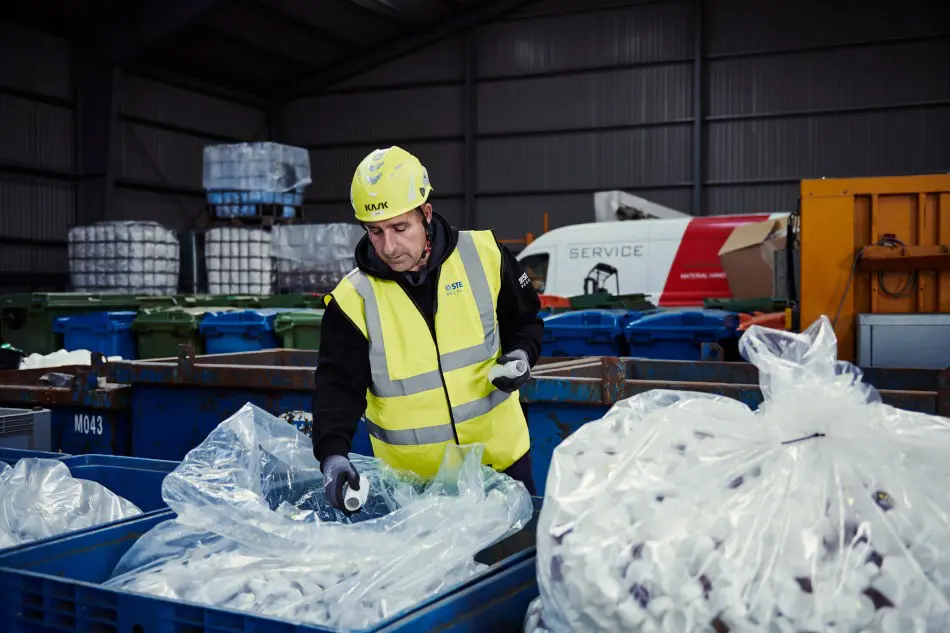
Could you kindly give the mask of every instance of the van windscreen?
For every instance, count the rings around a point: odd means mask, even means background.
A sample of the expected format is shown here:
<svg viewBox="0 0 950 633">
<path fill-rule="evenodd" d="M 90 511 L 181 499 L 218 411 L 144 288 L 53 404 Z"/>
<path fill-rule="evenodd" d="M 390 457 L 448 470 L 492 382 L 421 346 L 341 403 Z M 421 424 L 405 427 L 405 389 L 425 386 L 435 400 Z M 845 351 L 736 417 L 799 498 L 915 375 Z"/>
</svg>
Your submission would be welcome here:
<svg viewBox="0 0 950 633">
<path fill-rule="evenodd" d="M 546 285 L 546 280 L 549 262 L 549 255 L 546 253 L 537 253 L 539 254 L 529 255 L 519 261 L 538 293 L 543 293 Z"/>
</svg>

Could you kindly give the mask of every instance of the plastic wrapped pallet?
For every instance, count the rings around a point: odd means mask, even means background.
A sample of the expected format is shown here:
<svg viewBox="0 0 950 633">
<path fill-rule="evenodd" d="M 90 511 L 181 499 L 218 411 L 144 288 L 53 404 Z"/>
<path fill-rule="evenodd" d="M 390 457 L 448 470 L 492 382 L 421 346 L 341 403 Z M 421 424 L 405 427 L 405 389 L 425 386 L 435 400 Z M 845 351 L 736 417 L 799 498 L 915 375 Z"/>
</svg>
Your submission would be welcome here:
<svg viewBox="0 0 950 633">
<path fill-rule="evenodd" d="M 360 225 L 345 223 L 331 223 L 310 225 L 276 226 L 272 230 L 274 258 L 277 266 L 277 284 L 281 293 L 305 292 L 329 293 L 343 277 L 356 266 L 354 254 L 359 240 L 365 235 L 365 231 Z"/>
<path fill-rule="evenodd" d="M 175 294 L 178 286 L 180 259 L 179 245 L 176 234 L 155 222 L 103 222 L 88 226 L 71 228 L 68 235 L 68 255 L 72 286 L 76 292 L 152 295 Z"/>
<path fill-rule="evenodd" d="M 203 183 L 205 190 L 279 192 L 286 192 L 303 188 L 311 183 L 309 153 L 307 149 L 268 142 L 208 146 L 204 148 Z"/>
<path fill-rule="evenodd" d="M 950 631 L 950 459 L 950 420 L 885 406 L 874 388 L 862 383 L 859 369 L 836 360 L 836 342 L 831 324 L 824 318 L 800 335 L 752 326 L 739 342 L 742 355 L 758 367 L 764 402 L 756 413 L 737 401 L 713 395 L 657 390 L 620 402 L 601 420 L 586 425 L 555 449 L 538 530 L 538 573 L 540 597 L 528 611 L 526 631 L 555 633 L 646 632 L 890 633 Z"/>
<path fill-rule="evenodd" d="M 205 256 L 210 294 L 232 294 L 269 295 L 273 292 L 275 277 L 274 265 L 271 255 L 271 234 L 264 230 L 252 228 L 226 227 L 210 229 L 206 235 Z"/>
<path fill-rule="evenodd" d="M 12 467 L 0 461 L 0 549 L 26 543 L 72 531 L 123 519 L 141 514 L 141 509 L 97 483 L 74 478 L 65 464 L 56 460 L 35 458 L 23 458 Z"/>
<path fill-rule="evenodd" d="M 234 609 L 347 631 L 367 628 L 472 576 L 480 569 L 473 556 L 528 523 L 534 509 L 524 485 L 481 465 L 482 446 L 449 447 L 437 477 L 428 486 L 387 469 L 378 459 L 350 455 L 370 496 L 357 514 L 349 517 L 325 504 L 322 475 L 313 457 L 310 439 L 285 422 L 248 403 L 211 433 L 163 482 L 163 497 L 178 517 L 157 526 L 141 538 L 119 562 L 107 586 L 228 609 Z"/>
</svg>

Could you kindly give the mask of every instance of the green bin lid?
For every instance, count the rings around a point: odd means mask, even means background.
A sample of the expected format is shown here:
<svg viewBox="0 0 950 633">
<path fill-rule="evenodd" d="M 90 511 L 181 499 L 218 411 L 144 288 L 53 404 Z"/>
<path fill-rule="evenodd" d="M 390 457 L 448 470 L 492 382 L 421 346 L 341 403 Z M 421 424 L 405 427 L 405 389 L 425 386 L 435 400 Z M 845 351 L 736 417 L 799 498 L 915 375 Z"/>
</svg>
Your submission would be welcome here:
<svg viewBox="0 0 950 633">
<path fill-rule="evenodd" d="M 260 308 L 323 308 L 323 295 L 312 293 L 299 293 L 297 294 L 277 295 L 260 298 Z"/>
<path fill-rule="evenodd" d="M 180 304 L 181 297 L 175 296 L 144 296 L 139 298 L 141 308 L 173 307 Z"/>
<path fill-rule="evenodd" d="M 146 308 L 171 307 L 258 307 L 262 298 L 254 296 L 234 295 L 178 295 L 174 296 L 150 297 L 142 297 L 141 305 Z"/>
<path fill-rule="evenodd" d="M 273 326 L 275 333 L 279 334 L 297 327 L 312 327 L 321 325 L 324 314 L 324 309 L 314 309 L 311 310 L 287 312 L 277 315 Z"/>
<path fill-rule="evenodd" d="M 263 297 L 248 295 L 208 295 L 209 301 L 206 305 L 223 305 L 231 307 L 244 308 L 253 308 L 262 307 L 261 302 L 268 297 Z"/>
<path fill-rule="evenodd" d="M 133 329 L 137 332 L 185 328 L 197 329 L 204 316 L 209 313 L 226 312 L 235 310 L 235 308 L 211 306 L 207 307 L 166 307 L 152 308 L 140 310 L 133 324 Z"/>
<path fill-rule="evenodd" d="M 100 306 L 104 309 L 119 307 L 138 307 L 140 298 L 132 294 L 63 293 L 15 293 L 2 295 L 0 299 L 0 307 L 7 308 L 42 309 L 96 308 Z"/>
</svg>

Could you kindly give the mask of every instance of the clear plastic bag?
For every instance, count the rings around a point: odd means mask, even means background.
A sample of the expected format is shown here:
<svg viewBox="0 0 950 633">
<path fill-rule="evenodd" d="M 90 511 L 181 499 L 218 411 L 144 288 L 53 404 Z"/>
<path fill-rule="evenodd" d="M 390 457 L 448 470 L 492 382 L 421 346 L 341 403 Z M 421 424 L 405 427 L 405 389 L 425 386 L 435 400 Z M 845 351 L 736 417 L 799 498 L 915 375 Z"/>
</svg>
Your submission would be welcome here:
<svg viewBox="0 0 950 633">
<path fill-rule="evenodd" d="M 281 192 L 301 190 L 312 182 L 309 155 L 308 149 L 269 142 L 205 146 L 203 157 L 203 186 L 207 190 Z"/>
<path fill-rule="evenodd" d="M 765 401 L 756 413 L 737 401 L 712 395 L 657 390 L 617 403 L 603 419 L 586 425 L 555 449 L 538 530 L 538 575 L 541 597 L 528 609 L 526 631 L 555 633 L 646 632 L 821 632 L 944 633 L 950 629 L 950 459 L 950 419 L 904 411 L 881 403 L 877 390 L 862 383 L 859 369 L 836 360 L 836 342 L 831 324 L 824 317 L 801 335 L 752 326 L 739 342 L 743 356 L 758 367 Z"/>
<path fill-rule="evenodd" d="M 158 295 L 174 294 L 178 287 L 180 263 L 180 248 L 178 239 L 174 232 L 155 222 L 107 221 L 88 226 L 72 227 L 68 234 L 68 254 L 72 285 L 76 292 Z"/>
<path fill-rule="evenodd" d="M 282 292 L 319 292 L 326 293 L 332 291 L 342 278 L 355 267 L 355 248 L 366 232 L 361 225 L 345 223 L 331 223 L 327 224 L 274 226 L 272 230 L 274 257 L 277 265 L 278 287 Z"/>
<path fill-rule="evenodd" d="M 241 227 L 217 227 L 206 231 L 205 258 L 210 294 L 246 294 L 258 296 L 270 295 L 273 290 L 275 278 L 274 263 L 272 256 L 271 233 L 261 229 Z"/>
<path fill-rule="evenodd" d="M 474 555 L 527 524 L 534 510 L 524 485 L 481 465 L 482 446 L 450 447 L 437 477 L 427 485 L 392 471 L 375 459 L 351 454 L 351 458 L 370 494 L 360 512 L 349 517 L 325 504 L 322 475 L 313 457 L 310 439 L 285 422 L 248 403 L 209 435 L 163 482 L 163 497 L 179 517 L 157 526 L 138 541 L 120 561 L 106 586 L 345 630 L 363 629 L 390 617 L 472 576 L 479 570 Z"/>
<path fill-rule="evenodd" d="M 141 511 L 138 507 L 95 482 L 74 478 L 65 464 L 56 460 L 36 458 L 23 458 L 12 467 L 0 462 L 0 549 L 139 515 Z"/>
</svg>

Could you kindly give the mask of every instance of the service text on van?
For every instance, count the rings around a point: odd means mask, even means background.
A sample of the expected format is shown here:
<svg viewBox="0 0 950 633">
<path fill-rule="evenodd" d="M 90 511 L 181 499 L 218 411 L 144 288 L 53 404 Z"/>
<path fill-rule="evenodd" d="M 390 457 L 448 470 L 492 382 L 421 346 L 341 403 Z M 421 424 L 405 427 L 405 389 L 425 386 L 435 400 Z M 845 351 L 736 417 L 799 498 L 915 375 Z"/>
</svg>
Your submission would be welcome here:
<svg viewBox="0 0 950 633">
<path fill-rule="evenodd" d="M 608 246 L 595 246 L 573 247 L 569 247 L 569 259 L 587 259 L 611 257 L 619 257 L 623 258 L 634 257 L 642 257 L 644 248 L 643 245 L 612 245 Z"/>
</svg>

